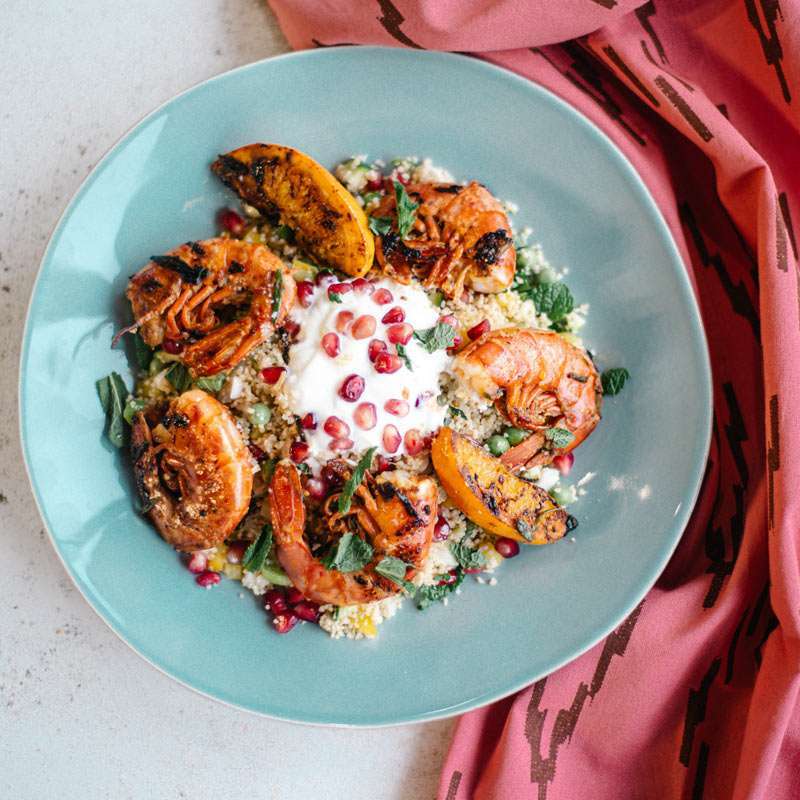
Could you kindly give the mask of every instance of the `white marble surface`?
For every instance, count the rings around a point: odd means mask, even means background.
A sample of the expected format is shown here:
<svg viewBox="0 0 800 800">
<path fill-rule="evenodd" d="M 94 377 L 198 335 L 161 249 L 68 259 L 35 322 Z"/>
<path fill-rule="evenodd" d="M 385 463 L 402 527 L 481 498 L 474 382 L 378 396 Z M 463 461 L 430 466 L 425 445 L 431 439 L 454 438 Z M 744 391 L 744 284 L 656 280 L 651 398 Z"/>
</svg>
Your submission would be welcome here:
<svg viewBox="0 0 800 800">
<path fill-rule="evenodd" d="M 0 464 L 0 534 L 3 554 L 0 592 L 0 797 L 12 800 L 40 798 L 232 798 L 432 798 L 453 724 L 449 721 L 375 731 L 314 728 L 281 723 L 234 710 L 194 694 L 153 669 L 124 645 L 89 608 L 68 578 L 46 538 L 24 474 L 17 430 L 16 386 L 20 338 L 30 290 L 46 241 L 65 204 L 103 153 L 146 112 L 197 81 L 288 48 L 263 0 L 144 0 L 110 4 L 101 0 L 2 0 L 0 34 Z"/>
</svg>

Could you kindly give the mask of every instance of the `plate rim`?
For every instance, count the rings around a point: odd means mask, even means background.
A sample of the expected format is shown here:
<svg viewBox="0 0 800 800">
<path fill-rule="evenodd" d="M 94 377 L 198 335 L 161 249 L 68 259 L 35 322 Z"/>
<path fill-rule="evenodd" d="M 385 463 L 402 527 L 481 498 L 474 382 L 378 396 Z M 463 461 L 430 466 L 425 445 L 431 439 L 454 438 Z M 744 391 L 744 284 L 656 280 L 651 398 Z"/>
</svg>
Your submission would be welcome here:
<svg viewBox="0 0 800 800">
<path fill-rule="evenodd" d="M 25 472 L 38 513 L 51 545 L 70 579 L 90 608 L 123 643 L 154 669 L 193 692 L 221 704 L 264 718 L 297 724 L 324 727 L 375 729 L 447 719 L 480 708 L 508 697 L 577 659 L 604 639 L 629 616 L 655 584 L 680 543 L 700 493 L 709 453 L 713 426 L 713 375 L 707 338 L 698 301 L 688 271 L 674 237 L 647 184 L 626 155 L 598 125 L 550 89 L 491 61 L 460 53 L 432 50 L 415 50 L 375 45 L 335 45 L 317 49 L 291 51 L 244 64 L 197 82 L 167 99 L 142 116 L 113 141 L 75 190 L 55 222 L 38 265 L 26 308 L 18 365 L 17 420 Z M 682 304 L 689 312 L 691 335 L 699 346 L 702 377 L 703 453 L 686 484 L 692 492 L 673 519 L 674 538 L 661 559 L 653 564 L 631 594 L 635 600 L 585 644 L 543 672 L 535 672 L 499 690 L 488 691 L 449 707 L 421 713 L 396 715 L 379 722 L 346 722 L 326 720 L 306 714 L 292 716 L 264 711 L 203 690 L 153 660 L 130 641 L 97 606 L 66 560 L 45 514 L 33 470 L 23 415 L 25 396 L 25 378 L 32 333 L 31 318 L 44 270 L 73 210 L 98 177 L 113 154 L 142 126 L 168 106 L 197 90 L 241 72 L 260 69 L 277 61 L 323 57 L 356 48 L 365 53 L 404 53 L 407 58 L 466 62 L 489 73 L 499 73 L 552 103 L 601 140 L 638 190 L 655 219 L 657 232 L 680 269 L 676 269 L 680 284 Z"/>
</svg>

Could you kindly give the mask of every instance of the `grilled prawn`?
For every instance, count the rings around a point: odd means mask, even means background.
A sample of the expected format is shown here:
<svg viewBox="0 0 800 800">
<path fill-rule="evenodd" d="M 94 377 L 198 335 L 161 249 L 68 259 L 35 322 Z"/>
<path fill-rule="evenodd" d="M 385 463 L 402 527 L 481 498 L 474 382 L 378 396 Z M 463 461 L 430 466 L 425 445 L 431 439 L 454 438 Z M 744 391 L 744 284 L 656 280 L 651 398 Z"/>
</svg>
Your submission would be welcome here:
<svg viewBox="0 0 800 800">
<path fill-rule="evenodd" d="M 373 547 L 373 558 L 362 570 L 348 573 L 326 568 L 312 549 L 309 541 L 302 487 L 297 469 L 290 461 L 283 461 L 277 465 L 269 490 L 269 503 L 278 560 L 295 587 L 314 602 L 346 605 L 379 600 L 398 593 L 400 586 L 376 572 L 375 567 L 386 555 L 398 558 L 411 568 L 406 575 L 407 580 L 422 565 L 428 553 L 437 516 L 438 497 L 435 483 L 431 478 L 402 477 L 396 473 L 382 474 L 378 478 L 368 473 L 354 494 L 350 510 L 342 515 L 337 509 L 339 493 L 327 497 L 317 521 L 323 528 L 315 534 L 328 546 L 348 532 L 355 532 Z"/>
<path fill-rule="evenodd" d="M 474 181 L 467 185 L 431 183 L 410 184 L 406 188 L 409 197 L 419 205 L 413 229 L 405 240 L 401 240 L 396 231 L 390 231 L 376 241 L 376 258 L 383 271 L 398 281 L 408 283 L 413 275 L 428 287 L 441 289 L 447 297 L 459 297 L 466 287 L 482 293 L 501 292 L 510 286 L 515 275 L 516 257 L 509 221 L 500 203 L 486 188 Z M 372 213 L 374 217 L 397 218 L 396 197 L 388 193 Z"/>
<path fill-rule="evenodd" d="M 586 352 L 568 342 L 556 332 L 527 329 L 507 328 L 486 333 L 459 353 L 454 360 L 453 369 L 456 375 L 483 397 L 494 401 L 497 408 L 514 426 L 534 432 L 525 441 L 503 454 L 501 461 L 511 467 L 547 464 L 557 455 L 568 452 L 578 446 L 593 430 L 600 418 L 602 387 L 596 368 Z M 561 447 L 555 447 L 545 431 L 555 428 L 565 429 L 573 436 L 570 442 Z"/>
<path fill-rule="evenodd" d="M 253 462 L 234 420 L 227 408 L 205 392 L 196 389 L 186 392 L 172 400 L 166 412 L 152 428 L 141 411 L 132 421 L 131 450 L 137 487 L 143 507 L 163 538 L 176 549 L 189 552 L 219 545 L 231 534 L 248 510 L 253 485 Z"/>
<path fill-rule="evenodd" d="M 159 347 L 166 340 L 171 340 L 181 359 L 194 376 L 211 375 L 233 367 L 268 336 L 272 329 L 280 325 L 293 305 L 296 294 L 295 283 L 290 273 L 277 256 L 266 246 L 232 239 L 216 238 L 182 245 L 164 256 L 154 256 L 149 264 L 131 278 L 126 294 L 132 305 L 135 322 L 115 336 L 115 341 L 125 333 L 138 330 L 148 347 Z"/>
</svg>

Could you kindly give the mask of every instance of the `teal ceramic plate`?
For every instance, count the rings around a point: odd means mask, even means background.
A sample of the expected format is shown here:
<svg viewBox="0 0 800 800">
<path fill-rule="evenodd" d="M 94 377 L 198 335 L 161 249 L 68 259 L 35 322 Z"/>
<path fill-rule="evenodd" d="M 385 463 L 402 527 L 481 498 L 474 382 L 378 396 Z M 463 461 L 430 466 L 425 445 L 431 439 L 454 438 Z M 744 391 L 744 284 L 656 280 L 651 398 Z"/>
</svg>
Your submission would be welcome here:
<svg viewBox="0 0 800 800">
<path fill-rule="evenodd" d="M 87 600 L 118 634 L 153 665 L 199 692 L 241 707 L 291 721 L 376 726 L 458 714 L 513 692 L 579 655 L 617 625 L 636 605 L 664 567 L 685 526 L 701 481 L 711 427 L 710 369 L 698 310 L 675 246 L 656 206 L 629 163 L 593 125 L 548 92 L 491 65 L 457 55 L 376 48 L 338 48 L 295 54 L 256 63 L 211 80 L 177 97 L 142 121 L 96 167 L 67 209 L 47 249 L 31 302 L 21 364 L 21 421 L 25 455 L 36 497 L 56 549 Z M 481 180 L 498 196 L 519 203 L 518 225 L 530 225 L 553 265 L 569 265 L 572 292 L 592 307 L 584 338 L 606 365 L 626 365 L 634 378 L 623 394 L 606 402 L 602 424 L 578 453 L 575 474 L 598 473 L 574 512 L 581 521 L 573 539 L 529 550 L 503 566 L 495 587 L 470 582 L 452 603 L 419 612 L 409 604 L 370 641 L 331 640 L 313 625 L 282 636 L 272 633 L 260 605 L 234 581 L 201 592 L 174 553 L 136 512 L 128 459 L 105 441 L 94 380 L 116 369 L 132 383 L 126 354 L 108 347 L 113 333 L 128 318 L 123 295 L 128 276 L 155 254 L 179 243 L 214 235 L 214 213 L 232 198 L 207 169 L 215 155 L 254 140 L 292 144 L 328 166 L 352 154 L 428 156 L 460 177 Z"/>
</svg>

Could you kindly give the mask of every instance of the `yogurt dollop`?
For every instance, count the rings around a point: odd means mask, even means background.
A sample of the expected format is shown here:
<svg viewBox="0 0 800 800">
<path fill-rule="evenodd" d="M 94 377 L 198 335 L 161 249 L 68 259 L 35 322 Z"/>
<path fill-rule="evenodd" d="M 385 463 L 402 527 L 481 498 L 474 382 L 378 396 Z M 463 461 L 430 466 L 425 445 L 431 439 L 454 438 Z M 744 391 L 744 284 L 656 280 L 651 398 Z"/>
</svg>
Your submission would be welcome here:
<svg viewBox="0 0 800 800">
<path fill-rule="evenodd" d="M 415 451 L 415 443 L 442 426 L 447 409 L 438 403 L 440 373 L 446 371 L 450 358 L 444 349 L 428 353 L 412 335 L 404 345 L 409 329 L 397 326 L 409 325 L 416 331 L 433 328 L 439 320 L 439 312 L 422 289 L 386 279 L 370 282 L 359 280 L 349 283 L 350 290 L 335 294 L 340 303 L 330 299 L 335 278 L 316 286 L 307 308 L 298 305 L 292 315 L 300 325 L 298 340 L 291 346 L 284 389 L 290 409 L 299 417 L 308 420 L 303 432 L 310 448 L 309 461 L 321 464 L 338 454 L 374 447 L 387 457 Z M 389 369 L 396 367 L 399 352 L 401 365 L 396 371 L 385 371 L 387 358 L 375 359 L 379 351 L 391 355 Z"/>
</svg>

